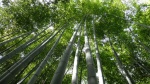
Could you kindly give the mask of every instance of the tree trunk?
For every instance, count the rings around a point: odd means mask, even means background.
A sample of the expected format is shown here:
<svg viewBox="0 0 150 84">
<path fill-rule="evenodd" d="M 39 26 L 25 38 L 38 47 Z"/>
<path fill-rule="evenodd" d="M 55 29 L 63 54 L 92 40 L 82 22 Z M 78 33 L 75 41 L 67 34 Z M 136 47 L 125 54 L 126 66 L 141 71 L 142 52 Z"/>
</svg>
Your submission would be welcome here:
<svg viewBox="0 0 150 84">
<path fill-rule="evenodd" d="M 87 68 L 88 74 L 88 84 L 97 84 L 96 72 L 95 72 L 93 60 L 91 53 L 90 46 L 89 47 L 89 42 L 86 30 L 86 22 L 85 20 L 84 33 L 84 41 L 85 39 L 84 49 L 86 57 Z"/>
<path fill-rule="evenodd" d="M 0 60 L 0 64 L 11 58 L 17 53 L 21 52 L 22 51 L 30 45 L 38 40 L 38 39 L 35 38 L 37 37 L 47 29 L 48 28 L 45 29 L 32 38 L 30 40 L 18 47 L 14 50 L 10 52 L 6 55 L 1 58 Z M 40 40 L 42 38 L 41 36 Z"/>
<path fill-rule="evenodd" d="M 0 47 L 1 46 L 12 41 L 16 40 L 18 38 L 23 37 L 27 35 L 30 35 L 31 32 L 27 32 L 27 33 L 19 35 L 20 36 L 16 36 L 11 39 L 8 40 L 0 43 Z"/>
<path fill-rule="evenodd" d="M 55 48 L 59 42 L 60 38 L 61 39 L 63 32 L 64 34 L 65 29 L 64 29 L 59 37 L 55 43 L 50 50 L 46 56 L 37 69 L 34 74 L 28 82 L 28 84 L 34 84 L 37 78 L 40 74 L 45 65 L 46 65 L 47 61 L 51 56 Z"/>
<path fill-rule="evenodd" d="M 80 34 L 78 38 L 77 48 L 76 51 L 74 61 L 73 71 L 72 76 L 72 84 L 78 84 L 78 67 L 79 57 L 79 53 L 81 53 L 80 50 L 80 38 L 81 32 L 80 30 Z"/>
<path fill-rule="evenodd" d="M 10 67 L 10 69 L 5 72 L 3 72 L 5 73 L 1 75 L 4 76 L 0 81 L 0 83 L 5 84 L 6 84 L 10 81 L 8 80 L 12 80 L 15 76 L 22 68 L 26 67 L 29 62 L 33 60 L 31 59 L 35 59 L 33 58 L 40 53 L 40 51 L 44 49 L 45 45 L 51 41 L 61 30 L 60 28 L 60 30 L 51 36 L 47 39 L 44 39 L 46 40 L 42 42 L 38 47 L 34 49 L 24 57 L 27 57 L 21 61 L 20 61 L 15 64 L 13 65 L 15 66 Z"/>
<path fill-rule="evenodd" d="M 82 75 L 83 67 L 81 65 L 80 73 L 79 84 L 81 84 L 82 79 Z M 80 60 L 81 62 L 82 57 Z"/>
<path fill-rule="evenodd" d="M 10 49 L 17 45 L 22 41 L 30 35 L 28 35 L 24 36 L 23 38 L 20 38 L 22 39 L 18 41 L 14 44 L 5 49 L 0 52 L 0 54 L 4 55 L 2 54 L 5 52 L 6 53 L 10 51 Z M 4 56 L 3 55 L 3 57 L 4 57 Z"/>
<path fill-rule="evenodd" d="M 109 39 L 110 46 L 113 52 L 117 62 L 116 64 L 120 72 L 126 80 L 128 83 L 129 84 L 135 84 L 134 80 L 132 79 L 128 72 L 124 67 L 118 55 L 113 46 L 111 41 L 110 40 L 110 36 Z"/>
<path fill-rule="evenodd" d="M 76 38 L 79 27 L 77 28 L 76 28 L 75 32 L 73 34 L 67 47 L 63 54 L 58 66 L 55 72 L 50 84 L 61 84 L 61 82 L 62 82 L 66 67 L 71 53 L 74 42 Z"/>
<path fill-rule="evenodd" d="M 98 74 L 99 84 L 104 84 L 104 78 L 102 72 L 102 67 L 100 59 L 100 56 L 98 48 L 98 44 L 96 39 L 95 28 L 95 21 L 94 20 L 96 19 L 94 19 L 92 25 L 93 23 L 93 34 L 95 47 L 95 52 L 96 56 L 97 66 Z"/>
<path fill-rule="evenodd" d="M 33 74 L 33 70 L 34 71 L 38 68 L 38 64 L 31 70 L 29 71 L 31 72 L 27 73 L 27 75 L 18 82 L 16 83 L 18 84 L 22 84 L 22 83 L 25 79 L 31 75 L 32 72 Z"/>
<path fill-rule="evenodd" d="M 139 59 L 135 52 L 133 51 L 136 49 L 131 46 L 127 45 L 128 48 L 130 52 L 129 54 L 135 63 L 140 67 L 146 72 L 149 74 L 150 74 L 150 70 L 145 66 L 144 67 L 144 63 L 142 62 L 143 61 Z"/>
</svg>

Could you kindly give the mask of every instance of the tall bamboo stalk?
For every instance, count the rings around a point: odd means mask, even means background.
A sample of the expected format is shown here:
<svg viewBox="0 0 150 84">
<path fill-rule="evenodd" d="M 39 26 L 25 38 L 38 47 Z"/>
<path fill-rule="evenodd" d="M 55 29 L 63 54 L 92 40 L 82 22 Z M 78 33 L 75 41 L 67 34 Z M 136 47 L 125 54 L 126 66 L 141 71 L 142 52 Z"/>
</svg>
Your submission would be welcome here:
<svg viewBox="0 0 150 84">
<path fill-rule="evenodd" d="M 64 33 L 65 29 L 64 29 L 60 35 L 57 40 L 52 47 L 46 56 L 37 69 L 34 74 L 28 82 L 28 84 L 34 84 L 38 76 L 38 74 L 39 76 L 42 70 L 46 64 L 48 59 L 51 57 L 52 53 L 58 44 L 58 42 L 59 42 L 61 38 L 63 33 Z"/>
<path fill-rule="evenodd" d="M 114 48 L 110 39 L 110 36 L 109 39 L 109 43 L 111 48 L 113 52 L 117 62 L 116 63 L 117 66 L 120 72 L 126 80 L 128 83 L 129 84 L 135 84 L 134 80 L 132 78 L 129 74 L 128 72 L 123 65 L 117 53 Z"/>
<path fill-rule="evenodd" d="M 31 32 L 28 32 L 24 34 L 22 34 L 18 36 L 16 36 L 6 41 L 0 43 L 0 47 L 1 46 L 5 44 L 15 40 L 21 37 L 23 37 L 27 35 L 31 35 L 29 34 L 33 31 L 29 31 Z"/>
<path fill-rule="evenodd" d="M 79 25 L 78 24 L 77 28 L 74 29 L 76 29 L 73 34 L 70 40 L 70 42 L 69 42 L 67 47 L 62 56 L 58 66 L 55 72 L 50 84 L 61 84 L 61 83 L 63 79 L 64 74 L 66 69 L 69 58 L 71 53 L 74 42 L 76 38 L 79 27 L 82 21 L 81 21 Z"/>
<path fill-rule="evenodd" d="M 12 80 L 17 73 L 23 68 L 26 67 L 29 62 L 33 60 L 31 59 L 35 59 L 33 58 L 40 53 L 40 51 L 44 49 L 45 45 L 51 41 L 61 30 L 61 28 L 56 32 L 54 33 L 56 34 L 54 34 L 47 39 L 46 39 L 37 47 L 25 56 L 26 58 L 21 61 L 18 62 L 20 63 L 14 64 L 16 65 L 9 68 L 12 68 L 8 70 L 1 75 L 4 76 L 0 81 L 0 83 L 5 84 L 6 84 L 10 81 L 8 80 Z"/>
<path fill-rule="evenodd" d="M 21 45 L 14 50 L 10 52 L 6 55 L 1 58 L 0 60 L 0 64 L 11 58 L 17 53 L 18 53 L 22 51 L 33 43 L 42 38 L 42 37 L 38 39 L 37 38 L 40 34 L 44 32 L 47 28 L 45 29 L 39 33 L 35 35 L 35 36 L 25 43 Z M 52 32 L 52 34 L 53 34 L 53 33 Z"/>
<path fill-rule="evenodd" d="M 92 56 L 90 47 L 87 33 L 86 28 L 86 22 L 85 20 L 84 31 L 84 41 L 85 39 L 84 49 L 86 57 L 87 68 L 88 74 L 88 84 L 97 84 L 96 72 L 94 68 L 94 64 Z"/>
<path fill-rule="evenodd" d="M 98 48 L 98 44 L 96 39 L 95 26 L 95 18 L 92 22 L 93 26 L 93 34 L 95 47 L 95 52 L 96 56 L 97 66 L 98 74 L 99 84 L 104 84 L 104 78 L 102 72 L 102 67 L 100 57 L 99 49 Z"/>
<path fill-rule="evenodd" d="M 80 32 L 78 39 L 76 51 L 74 61 L 74 63 L 72 75 L 72 84 L 78 84 L 78 67 L 79 57 L 79 53 L 81 53 L 80 50 L 80 43 L 81 31 Z M 80 28 L 80 30 L 81 30 L 81 29 Z"/>
</svg>

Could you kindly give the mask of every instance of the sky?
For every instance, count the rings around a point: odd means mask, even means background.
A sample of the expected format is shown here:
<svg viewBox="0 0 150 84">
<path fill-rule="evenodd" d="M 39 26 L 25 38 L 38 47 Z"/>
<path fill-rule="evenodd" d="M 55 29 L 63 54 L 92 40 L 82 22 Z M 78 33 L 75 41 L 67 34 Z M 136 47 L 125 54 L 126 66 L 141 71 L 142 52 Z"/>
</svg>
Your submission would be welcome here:
<svg viewBox="0 0 150 84">
<path fill-rule="evenodd" d="M 138 4 L 141 4 L 146 3 L 150 4 L 150 0 L 136 0 Z M 127 2 L 133 1 L 134 0 L 121 0 Z M 0 0 L 0 8 L 2 5 L 2 0 Z M 39 0 L 41 3 L 43 0 Z M 51 1 L 49 0 L 44 0 L 46 1 Z M 10 0 L 13 1 L 15 0 Z M 53 1 L 55 0 L 50 0 Z"/>
<path fill-rule="evenodd" d="M 150 4 L 150 0 L 137 0 L 137 3 L 142 4 L 142 3 L 146 3 Z"/>
<path fill-rule="evenodd" d="M 136 0 L 138 4 L 147 3 L 149 3 L 150 5 L 150 0 Z M 132 1 L 134 0 L 121 0 L 124 1 L 128 1 L 126 2 Z M 2 0 L 0 0 L 0 6 L 2 6 Z M 43 0 L 39 0 L 41 3 Z M 49 0 L 44 0 L 46 1 L 51 1 Z M 50 0 L 53 1 L 55 0 Z M 15 0 L 11 0 L 13 1 Z"/>
</svg>

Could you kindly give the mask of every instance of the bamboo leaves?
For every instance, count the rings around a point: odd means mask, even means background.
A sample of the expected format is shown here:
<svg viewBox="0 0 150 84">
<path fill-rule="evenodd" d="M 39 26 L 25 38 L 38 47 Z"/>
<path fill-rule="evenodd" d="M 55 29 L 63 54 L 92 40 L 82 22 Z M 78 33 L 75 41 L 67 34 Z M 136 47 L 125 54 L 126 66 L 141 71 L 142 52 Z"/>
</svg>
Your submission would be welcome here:
<svg viewBox="0 0 150 84">
<path fill-rule="evenodd" d="M 113 0 L 106 1 L 102 0 L 65 0 L 67 1 L 59 0 L 55 1 L 45 0 L 36 1 L 36 0 L 23 1 L 19 0 L 11 1 L 7 6 L 0 7 L 0 27 L 0 51 L 2 54 L 0 57 L 0 82 L 5 84 L 10 83 L 26 83 L 30 84 L 34 83 L 57 84 L 65 83 L 66 84 L 71 84 L 71 75 L 72 77 L 72 84 L 83 83 L 83 82 L 91 84 L 105 84 L 122 84 L 126 83 L 133 84 L 135 83 L 140 84 L 149 84 L 149 73 L 150 63 L 149 58 L 150 46 L 149 42 L 150 38 L 149 29 L 149 13 L 150 13 L 148 5 L 138 5 L 135 0 L 134 6 L 136 13 L 130 16 L 127 15 L 130 11 L 127 10 L 131 8 L 125 5 L 130 4 L 125 4 L 120 0 L 113 1 Z M 54 28 L 52 33 L 42 28 L 45 28 L 52 23 Z M 78 32 L 84 32 L 84 36 L 79 38 Z M 86 21 L 78 23 L 83 17 L 84 20 L 86 15 Z M 80 49 L 84 44 L 84 53 L 81 52 Z M 36 29 L 35 34 L 31 34 L 33 29 Z M 74 68 L 71 64 L 74 58 Z M 68 73 L 65 75 L 66 68 L 68 68 Z M 41 64 L 36 68 L 32 68 L 38 64 Z M 77 48 L 74 47 L 74 43 L 77 43 Z M 60 25 L 65 25 L 59 29 Z M 84 31 L 79 29 L 84 27 Z M 79 63 L 78 59 L 82 58 Z M 17 41 L 21 39 L 19 44 Z M 75 28 L 71 27 L 77 25 Z M 18 29 L 19 33 L 15 31 Z M 129 31 L 130 28 L 133 31 Z M 81 55 L 79 57 L 79 52 Z M 78 43 L 77 40 L 77 36 L 78 38 Z M 69 69 L 67 66 L 68 63 Z M 14 47 L 10 47 L 14 45 Z M 5 2 L 2 3 L 6 4 Z M 31 75 L 29 74 L 34 73 Z"/>
</svg>

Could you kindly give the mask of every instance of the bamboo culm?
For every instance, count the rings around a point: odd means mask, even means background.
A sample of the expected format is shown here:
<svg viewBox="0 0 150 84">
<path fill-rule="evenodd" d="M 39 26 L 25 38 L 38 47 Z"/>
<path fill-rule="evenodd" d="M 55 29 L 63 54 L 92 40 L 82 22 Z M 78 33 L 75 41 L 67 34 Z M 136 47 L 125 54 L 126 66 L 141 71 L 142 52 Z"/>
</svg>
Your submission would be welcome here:
<svg viewBox="0 0 150 84">
<path fill-rule="evenodd" d="M 37 48 L 33 49 L 30 53 L 25 56 L 27 58 L 24 59 L 20 62 L 19 63 L 17 62 L 18 63 L 14 65 L 16 66 L 9 67 L 12 69 L 7 70 L 6 73 L 4 71 L 4 74 L 7 74 L 5 75 L 2 74 L 2 76 L 4 76 L 0 81 L 0 83 L 5 84 L 7 84 L 9 81 L 10 80 L 13 78 L 14 78 L 14 77 L 23 67 L 27 66 L 27 65 L 34 57 L 40 53 L 39 51 L 43 50 L 43 49 L 47 43 L 51 41 L 61 30 L 63 28 L 60 28 L 57 32 L 41 43 Z"/>
<path fill-rule="evenodd" d="M 18 36 L 13 37 L 13 38 L 6 41 L 0 43 L 0 47 L 1 46 L 12 41 L 16 40 L 17 38 L 24 37 L 26 35 L 30 35 L 28 34 L 32 33 L 32 31 L 30 32 L 28 32 L 24 34 L 22 34 Z"/>
<path fill-rule="evenodd" d="M 84 31 L 84 41 L 85 39 L 84 49 L 86 57 L 87 70 L 88 74 L 88 84 L 97 84 L 96 72 L 94 66 L 93 57 L 92 59 L 91 49 L 90 49 L 88 37 L 86 29 L 86 22 L 85 20 Z"/>
<path fill-rule="evenodd" d="M 102 64 L 101 65 L 100 54 L 98 49 L 98 44 L 96 39 L 96 33 L 95 33 L 95 19 L 92 21 L 92 24 L 93 24 L 93 37 L 94 37 L 94 44 L 95 44 L 95 54 L 96 54 L 96 60 L 97 60 L 98 79 L 99 79 L 99 84 L 104 84 L 104 78 L 102 73 Z M 95 17 L 94 17 L 95 18 Z"/>
<path fill-rule="evenodd" d="M 78 84 L 78 67 L 79 57 L 79 53 L 81 53 L 80 48 L 80 42 L 81 32 L 81 30 L 78 38 L 77 47 L 74 60 L 74 63 L 72 75 L 72 84 Z"/>
<path fill-rule="evenodd" d="M 135 84 L 134 80 L 132 79 L 128 72 L 124 67 L 118 55 L 113 46 L 111 41 L 110 40 L 110 36 L 109 39 L 109 43 L 111 48 L 113 52 L 117 62 L 116 63 L 117 66 L 120 72 L 126 80 L 128 83 L 129 84 Z"/>
<path fill-rule="evenodd" d="M 0 64 L 11 58 L 17 53 L 18 53 L 22 51 L 33 43 L 42 38 L 43 36 L 41 38 L 37 39 L 36 38 L 48 28 L 45 29 L 39 33 L 35 35 L 35 36 L 25 43 L 21 45 L 14 50 L 10 52 L 6 55 L 1 58 L 0 60 Z"/>
<path fill-rule="evenodd" d="M 69 43 L 68 44 L 68 45 L 62 56 L 57 68 L 52 79 L 50 84 L 61 84 L 65 71 L 69 58 L 72 50 L 73 45 L 77 35 L 78 30 L 80 25 L 76 28 L 76 29 L 71 38 Z"/>
<path fill-rule="evenodd" d="M 63 32 L 64 34 L 65 29 L 64 29 L 61 34 L 58 38 L 57 40 L 52 47 L 46 56 L 37 69 L 34 74 L 28 82 L 28 84 L 34 84 L 38 76 L 38 74 L 39 76 L 42 70 L 46 64 L 48 59 L 51 57 L 52 53 L 57 45 L 58 45 L 60 39 L 61 39 Z"/>
</svg>

